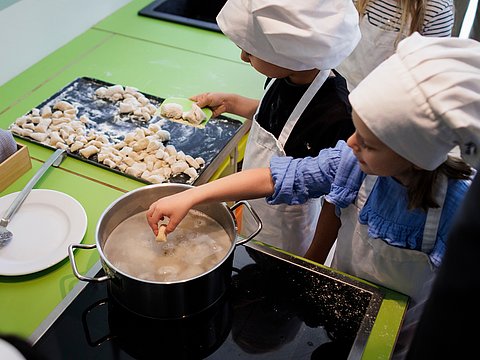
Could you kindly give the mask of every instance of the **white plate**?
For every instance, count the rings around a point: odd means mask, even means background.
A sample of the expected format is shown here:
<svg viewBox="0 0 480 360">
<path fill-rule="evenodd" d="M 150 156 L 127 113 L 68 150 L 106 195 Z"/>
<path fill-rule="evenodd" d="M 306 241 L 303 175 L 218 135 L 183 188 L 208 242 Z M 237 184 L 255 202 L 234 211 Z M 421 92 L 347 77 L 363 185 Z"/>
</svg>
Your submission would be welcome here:
<svg viewBox="0 0 480 360">
<path fill-rule="evenodd" d="M 22 354 L 14 345 L 7 341 L 0 338 L 0 359 L 17 360 L 26 360 L 26 359 Z"/>
<path fill-rule="evenodd" d="M 37 272 L 53 266 L 68 256 L 68 246 L 73 243 L 80 243 L 85 235 L 87 224 L 87 217 L 84 209 L 78 201 L 64 193 L 52 190 L 40 189 L 33 189 L 21 207 L 11 220 L 7 227 L 13 234 L 13 239 L 8 245 L 0 249 L 0 275 L 23 275 Z M 3 215 L 18 194 L 18 192 L 0 198 L 0 216 Z"/>
</svg>

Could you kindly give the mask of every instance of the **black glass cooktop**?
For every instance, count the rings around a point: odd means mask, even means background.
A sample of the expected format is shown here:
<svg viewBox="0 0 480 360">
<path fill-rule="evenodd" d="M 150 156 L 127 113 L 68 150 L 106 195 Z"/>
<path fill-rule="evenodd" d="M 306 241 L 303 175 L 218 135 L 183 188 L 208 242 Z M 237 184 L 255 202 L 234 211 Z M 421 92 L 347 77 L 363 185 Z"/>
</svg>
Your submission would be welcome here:
<svg viewBox="0 0 480 360">
<path fill-rule="evenodd" d="M 108 296 L 106 283 L 90 283 L 76 287 L 50 316 L 31 337 L 36 351 L 50 359 L 277 359 L 360 359 L 383 297 L 379 290 L 321 267 L 316 266 L 261 245 L 251 243 L 235 248 L 231 287 L 216 303 L 199 313 L 183 319 L 169 320 L 152 319 L 133 314 Z M 98 263 L 90 275 L 103 272 Z"/>
<path fill-rule="evenodd" d="M 139 11 L 139 15 L 145 16 L 158 19 L 170 21 L 201 28 L 221 32 L 216 22 L 216 17 L 227 0 L 158 0 L 151 3 L 143 9 Z"/>
</svg>

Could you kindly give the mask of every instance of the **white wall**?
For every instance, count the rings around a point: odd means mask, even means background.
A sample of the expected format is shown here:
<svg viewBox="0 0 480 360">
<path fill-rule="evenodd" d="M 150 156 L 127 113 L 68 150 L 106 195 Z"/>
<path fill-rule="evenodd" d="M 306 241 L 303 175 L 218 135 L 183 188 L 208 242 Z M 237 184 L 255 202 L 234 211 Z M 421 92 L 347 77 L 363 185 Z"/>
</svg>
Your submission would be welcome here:
<svg viewBox="0 0 480 360">
<path fill-rule="evenodd" d="M 0 86 L 85 31 L 104 18 L 132 0 L 20 0 L 16 2 L 10 1 L 11 5 L 0 9 Z"/>
</svg>

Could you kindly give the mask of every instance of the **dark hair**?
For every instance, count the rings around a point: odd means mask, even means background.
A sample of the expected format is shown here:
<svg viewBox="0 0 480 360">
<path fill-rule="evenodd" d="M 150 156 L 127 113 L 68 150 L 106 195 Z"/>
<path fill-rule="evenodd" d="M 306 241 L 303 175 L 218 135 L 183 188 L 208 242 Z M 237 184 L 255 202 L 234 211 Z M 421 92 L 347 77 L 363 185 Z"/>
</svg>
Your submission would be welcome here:
<svg viewBox="0 0 480 360">
<path fill-rule="evenodd" d="M 426 211 L 430 208 L 438 208 L 439 204 L 436 202 L 433 190 L 435 182 L 440 174 L 444 174 L 450 179 L 458 179 L 465 180 L 470 178 L 473 173 L 472 169 L 461 159 L 449 156 L 447 160 L 436 169 L 431 171 L 421 169 L 415 170 L 410 183 L 408 186 L 408 205 L 409 209 L 421 208 Z"/>
</svg>

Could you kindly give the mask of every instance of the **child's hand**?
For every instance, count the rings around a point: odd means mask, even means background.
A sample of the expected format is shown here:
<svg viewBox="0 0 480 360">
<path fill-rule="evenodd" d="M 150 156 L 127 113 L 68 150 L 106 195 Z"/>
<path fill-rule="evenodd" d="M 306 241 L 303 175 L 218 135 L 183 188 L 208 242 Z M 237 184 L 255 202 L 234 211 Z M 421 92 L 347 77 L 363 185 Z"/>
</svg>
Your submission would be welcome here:
<svg viewBox="0 0 480 360">
<path fill-rule="evenodd" d="M 225 112 L 232 112 L 231 107 L 229 103 L 229 99 L 233 94 L 221 93 L 208 92 L 197 95 L 191 97 L 190 100 L 195 101 L 200 108 L 209 107 L 212 111 L 212 117 L 216 117 L 220 115 Z"/>
<path fill-rule="evenodd" d="M 234 114 L 249 119 L 253 119 L 253 117 L 259 104 L 259 100 L 245 97 L 236 94 L 207 92 L 191 97 L 190 100 L 195 101 L 199 107 L 209 107 L 212 111 L 212 117 L 216 117 L 226 112 L 232 114 Z"/>
<path fill-rule="evenodd" d="M 157 237 L 158 231 L 158 222 L 166 217 L 170 218 L 165 232 L 167 234 L 172 232 L 187 214 L 191 207 L 191 204 L 188 197 L 181 193 L 179 193 L 174 195 L 162 198 L 151 204 L 146 214 L 148 223 Z"/>
<path fill-rule="evenodd" d="M 212 117 L 216 117 L 226 112 L 230 112 L 228 98 L 232 94 L 220 93 L 205 93 L 193 96 L 189 99 L 196 102 L 198 106 L 202 108 L 205 107 L 209 107 L 212 111 Z"/>
</svg>

